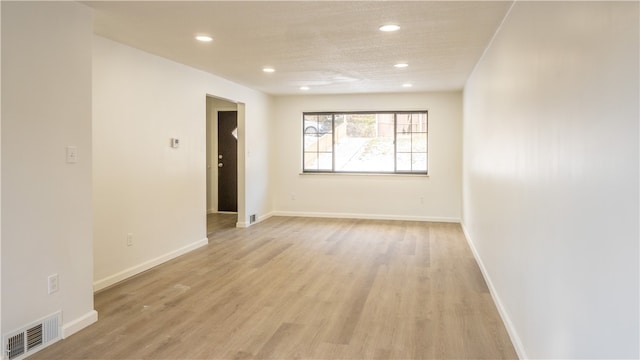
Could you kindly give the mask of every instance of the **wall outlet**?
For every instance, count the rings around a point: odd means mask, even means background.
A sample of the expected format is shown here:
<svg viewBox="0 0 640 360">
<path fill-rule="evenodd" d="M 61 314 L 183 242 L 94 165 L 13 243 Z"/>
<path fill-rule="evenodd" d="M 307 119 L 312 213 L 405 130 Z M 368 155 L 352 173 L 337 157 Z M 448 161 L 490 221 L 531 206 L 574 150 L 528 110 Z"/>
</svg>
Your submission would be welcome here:
<svg viewBox="0 0 640 360">
<path fill-rule="evenodd" d="M 133 233 L 127 233 L 126 242 L 126 244 L 128 247 L 133 246 Z"/>
<path fill-rule="evenodd" d="M 290 196 L 291 200 L 296 200 L 296 195 L 295 193 L 291 193 Z"/>
<path fill-rule="evenodd" d="M 59 279 L 58 274 L 53 274 L 48 277 L 48 294 L 51 294 L 58 291 L 59 289 Z"/>
<path fill-rule="evenodd" d="M 420 204 L 424 204 L 424 197 L 420 197 Z"/>
</svg>

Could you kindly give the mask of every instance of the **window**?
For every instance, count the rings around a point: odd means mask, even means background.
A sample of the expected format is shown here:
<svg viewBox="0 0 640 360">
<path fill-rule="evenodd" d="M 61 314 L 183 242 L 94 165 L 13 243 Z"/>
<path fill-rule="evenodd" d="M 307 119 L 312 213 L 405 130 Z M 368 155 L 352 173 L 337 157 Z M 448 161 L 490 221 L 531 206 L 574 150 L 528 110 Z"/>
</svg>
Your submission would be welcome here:
<svg viewBox="0 0 640 360">
<path fill-rule="evenodd" d="M 427 174 L 427 130 L 428 120 L 427 111 L 403 112 L 311 112 L 303 114 L 303 172 L 370 173 L 394 173 Z"/>
</svg>

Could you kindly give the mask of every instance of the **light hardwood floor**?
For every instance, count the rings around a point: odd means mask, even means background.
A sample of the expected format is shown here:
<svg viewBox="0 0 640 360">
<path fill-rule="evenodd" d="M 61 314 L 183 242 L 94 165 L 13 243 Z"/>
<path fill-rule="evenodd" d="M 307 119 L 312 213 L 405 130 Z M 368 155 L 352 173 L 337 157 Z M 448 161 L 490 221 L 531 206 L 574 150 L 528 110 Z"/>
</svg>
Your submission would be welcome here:
<svg viewBox="0 0 640 360">
<path fill-rule="evenodd" d="M 215 232 L 220 230 L 225 229 L 235 228 L 237 220 L 237 214 L 225 213 L 213 213 L 207 215 L 207 237 L 210 238 Z"/>
<path fill-rule="evenodd" d="M 246 229 L 219 227 L 212 232 L 209 245 L 173 260 L 97 294 L 94 302 L 101 320 L 86 329 L 35 354 L 31 359 L 409 359 L 479 358 L 490 359 L 516 358 L 516 354 L 458 224 L 439 223 L 275 217 Z"/>
</svg>

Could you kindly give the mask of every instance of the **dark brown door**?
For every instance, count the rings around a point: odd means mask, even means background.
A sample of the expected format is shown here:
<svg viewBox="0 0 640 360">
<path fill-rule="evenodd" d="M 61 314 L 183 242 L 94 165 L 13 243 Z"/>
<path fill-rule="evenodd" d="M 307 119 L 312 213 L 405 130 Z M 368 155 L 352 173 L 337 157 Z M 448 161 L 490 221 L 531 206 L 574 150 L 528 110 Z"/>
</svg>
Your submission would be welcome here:
<svg viewBox="0 0 640 360">
<path fill-rule="evenodd" d="M 220 111 L 218 114 L 218 205 L 218 211 L 237 212 L 237 111 Z"/>
</svg>

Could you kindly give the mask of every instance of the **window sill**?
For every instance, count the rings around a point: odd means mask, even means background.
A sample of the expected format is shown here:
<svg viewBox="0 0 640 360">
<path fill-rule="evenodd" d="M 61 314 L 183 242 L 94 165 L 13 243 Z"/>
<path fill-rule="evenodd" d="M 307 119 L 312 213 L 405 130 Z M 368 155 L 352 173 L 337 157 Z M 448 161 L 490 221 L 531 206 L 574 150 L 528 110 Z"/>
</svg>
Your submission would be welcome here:
<svg viewBox="0 0 640 360">
<path fill-rule="evenodd" d="M 332 176 L 373 176 L 396 177 L 420 177 L 427 178 L 431 176 L 428 174 L 421 174 L 399 173 L 364 173 L 366 172 L 361 173 L 353 172 L 354 173 L 346 172 L 300 172 L 299 175 L 305 176 L 309 175 L 310 176 L 319 176 L 323 175 Z"/>
</svg>

